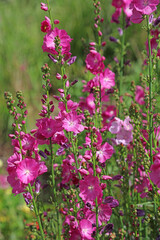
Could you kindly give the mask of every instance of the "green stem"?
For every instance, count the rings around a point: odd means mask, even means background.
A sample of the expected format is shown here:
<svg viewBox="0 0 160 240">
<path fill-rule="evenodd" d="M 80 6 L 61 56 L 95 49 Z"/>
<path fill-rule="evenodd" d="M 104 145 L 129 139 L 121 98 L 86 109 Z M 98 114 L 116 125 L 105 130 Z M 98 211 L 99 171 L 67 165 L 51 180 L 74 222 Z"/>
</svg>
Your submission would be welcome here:
<svg viewBox="0 0 160 240">
<path fill-rule="evenodd" d="M 32 188 L 30 182 L 29 184 L 28 187 L 29 185 L 29 190 L 32 196 L 32 200 L 34 209 L 37 219 L 39 226 L 42 239 L 43 240 L 45 240 L 45 238 L 43 230 L 42 225 L 39 214 L 35 200 Z"/>
<path fill-rule="evenodd" d="M 57 199 L 56 186 L 55 179 L 54 166 L 53 151 L 52 146 L 52 142 L 50 137 L 50 143 L 51 159 L 51 163 L 52 179 L 53 191 L 54 197 L 54 201 L 57 215 L 57 219 L 58 231 L 58 240 L 62 239 L 61 238 L 60 223 L 59 211 L 58 206 Z"/>
<path fill-rule="evenodd" d="M 125 15 L 123 11 L 122 20 L 122 28 L 123 32 L 121 42 L 121 52 L 120 67 L 120 73 L 119 84 L 118 88 L 119 86 L 119 98 L 121 97 L 122 91 L 121 93 L 122 87 L 122 80 L 124 73 L 124 54 L 125 38 Z M 121 104 L 119 104 L 119 118 L 121 115 Z"/>
<path fill-rule="evenodd" d="M 49 0 L 47 0 L 48 9 L 49 17 L 51 21 L 51 25 L 53 29 L 54 27 L 54 25 L 52 19 L 51 10 L 49 2 Z"/>
<path fill-rule="evenodd" d="M 147 16 L 147 25 L 148 41 L 149 57 L 149 69 L 148 67 L 149 73 L 149 135 L 150 151 L 150 161 L 152 165 L 153 163 L 153 154 L 152 150 L 153 151 L 152 147 L 153 133 L 153 121 L 152 104 L 152 61 L 151 50 L 150 35 L 149 18 L 148 14 Z"/>
<path fill-rule="evenodd" d="M 97 197 L 95 201 L 96 205 L 96 240 L 99 240 L 99 233 L 98 228 L 99 230 L 98 221 L 98 202 Z"/>
</svg>

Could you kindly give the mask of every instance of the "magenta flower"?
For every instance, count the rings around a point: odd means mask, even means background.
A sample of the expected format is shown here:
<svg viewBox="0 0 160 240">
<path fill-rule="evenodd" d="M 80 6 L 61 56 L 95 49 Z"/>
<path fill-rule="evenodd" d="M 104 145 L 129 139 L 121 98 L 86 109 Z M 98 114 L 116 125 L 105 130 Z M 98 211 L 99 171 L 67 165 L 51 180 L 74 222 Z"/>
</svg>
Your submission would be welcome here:
<svg viewBox="0 0 160 240">
<path fill-rule="evenodd" d="M 49 11 L 48 10 L 47 4 L 43 3 L 41 3 L 41 9 L 45 11 Z"/>
<path fill-rule="evenodd" d="M 112 210 L 109 204 L 107 203 L 103 204 L 101 203 L 98 207 L 98 220 L 100 227 L 102 224 L 103 223 L 107 223 L 109 221 L 112 214 Z M 91 222 L 92 224 L 96 224 L 96 217 L 95 206 L 94 208 L 94 212 L 92 209 L 92 211 L 88 209 L 85 214 L 85 218 Z"/>
<path fill-rule="evenodd" d="M 77 113 L 75 112 L 72 112 L 68 113 L 62 121 L 62 126 L 65 130 L 69 132 L 74 132 L 72 133 L 77 134 L 83 131 L 84 130 L 84 126 L 81 124 L 82 116 L 83 115 L 77 115 Z"/>
<path fill-rule="evenodd" d="M 86 68 L 92 73 L 96 75 L 97 74 L 101 72 L 102 72 L 102 71 L 104 68 L 104 62 L 103 64 L 104 58 L 100 55 L 101 54 L 95 51 L 90 52 L 87 56 L 85 61 L 86 63 Z"/>
<path fill-rule="evenodd" d="M 149 175 L 150 175 L 150 178 L 155 185 L 157 185 L 158 188 L 160 188 L 160 160 L 158 159 L 157 158 L 151 166 L 150 171 L 151 171 Z"/>
<path fill-rule="evenodd" d="M 103 73 L 100 73 L 100 77 L 101 87 L 103 89 L 109 89 L 113 87 L 114 85 L 115 87 L 115 73 L 113 72 L 108 68 L 107 67 Z"/>
<path fill-rule="evenodd" d="M 145 103 L 144 99 L 145 95 L 144 90 L 142 87 L 137 85 L 136 87 L 135 96 L 135 101 L 141 105 L 144 105 Z"/>
<path fill-rule="evenodd" d="M 100 186 L 98 177 L 95 177 L 91 175 L 89 175 L 84 177 L 84 180 L 80 180 L 79 189 L 80 187 L 80 192 L 79 196 L 81 197 L 84 202 L 92 202 L 102 194 L 102 190 Z"/>
<path fill-rule="evenodd" d="M 100 163 L 104 163 L 107 159 L 110 159 L 114 151 L 113 147 L 108 143 L 107 142 L 101 146 L 97 152 L 96 150 L 96 156 L 98 159 Z"/>
<path fill-rule="evenodd" d="M 19 179 L 22 183 L 27 184 L 36 179 L 38 175 L 39 167 L 39 165 L 34 159 L 30 158 L 25 158 L 25 159 L 21 161 L 18 165 L 16 172 L 17 172 L 17 175 Z"/>
<path fill-rule="evenodd" d="M 41 30 L 42 32 L 46 32 L 46 33 L 50 31 L 51 29 L 51 23 L 50 19 L 46 16 L 45 15 L 45 20 L 41 22 Z"/>
<path fill-rule="evenodd" d="M 89 240 L 93 239 L 91 235 L 92 235 L 93 231 L 92 223 L 88 220 L 84 219 L 82 219 L 79 223 L 79 228 L 78 226 L 81 235 L 83 239 L 87 239 Z"/>
<path fill-rule="evenodd" d="M 61 30 L 57 28 L 53 28 L 55 29 L 49 31 L 44 37 L 44 41 L 42 47 L 43 51 L 46 52 L 50 53 L 54 55 L 58 55 L 58 51 L 60 51 L 56 48 L 60 47 L 61 49 L 61 53 L 62 55 L 66 55 L 69 54 L 70 48 L 70 43 L 72 39 L 70 37 L 65 30 Z"/>
<path fill-rule="evenodd" d="M 132 8 L 132 12 L 131 21 L 134 23 L 138 23 L 142 22 L 143 18 L 143 15 L 149 15 L 157 9 L 157 7 L 155 7 L 159 4 L 159 0 L 133 0 L 130 5 L 131 10 Z"/>
<path fill-rule="evenodd" d="M 135 9 L 139 12 L 140 12 L 145 15 L 145 14 L 148 15 L 149 15 L 158 8 L 155 7 L 159 4 L 159 0 L 133 0 L 132 3 L 133 4 Z"/>
</svg>

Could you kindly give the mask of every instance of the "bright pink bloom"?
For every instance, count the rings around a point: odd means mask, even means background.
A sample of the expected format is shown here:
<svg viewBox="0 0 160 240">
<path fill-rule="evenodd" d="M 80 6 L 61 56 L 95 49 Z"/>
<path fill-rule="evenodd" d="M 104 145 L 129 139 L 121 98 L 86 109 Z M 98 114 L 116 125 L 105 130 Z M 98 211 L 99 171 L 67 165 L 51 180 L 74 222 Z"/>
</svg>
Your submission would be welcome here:
<svg viewBox="0 0 160 240">
<path fill-rule="evenodd" d="M 91 175 L 89 175 L 84 177 L 84 180 L 80 180 L 79 186 L 80 190 L 80 194 L 79 195 L 85 203 L 86 202 L 92 202 L 102 194 L 102 190 L 100 186 L 98 177 L 95 177 Z"/>
<path fill-rule="evenodd" d="M 47 4 L 43 3 L 41 3 L 41 9 L 45 11 L 49 11 L 48 10 Z"/>
<path fill-rule="evenodd" d="M 83 119 L 82 115 L 77 115 L 77 113 L 75 112 L 71 112 L 69 113 L 68 113 L 62 121 L 62 126 L 65 130 L 69 132 L 74 132 L 72 133 L 77 134 L 83 131 L 84 130 L 84 126 L 81 123 L 82 117 Z"/>
<path fill-rule="evenodd" d="M 102 224 L 103 223 L 107 223 L 109 221 L 112 214 L 112 210 L 109 204 L 110 203 L 102 204 L 103 203 L 99 204 L 98 209 L 98 220 L 100 227 Z M 85 218 L 91 222 L 92 224 L 96 224 L 96 213 L 94 208 L 94 210 L 95 211 L 87 210 L 85 214 Z"/>
<path fill-rule="evenodd" d="M 112 0 L 112 6 L 114 6 L 116 8 L 122 8 L 124 5 L 124 1 L 122 0 Z"/>
<path fill-rule="evenodd" d="M 42 32 L 46 32 L 46 33 L 50 31 L 51 29 L 51 24 L 50 19 L 46 16 L 45 15 L 45 20 L 41 22 L 41 30 Z"/>
<path fill-rule="evenodd" d="M 18 165 L 16 172 L 17 172 L 17 175 L 19 179 L 22 183 L 27 184 L 36 179 L 38 175 L 39 167 L 39 165 L 34 159 L 30 158 L 25 158 L 25 159 L 21 161 Z"/>
<path fill-rule="evenodd" d="M 132 3 L 134 6 L 134 7 L 137 11 L 142 13 L 143 14 L 149 15 L 158 8 L 155 7 L 159 4 L 159 0 L 133 0 Z"/>
<path fill-rule="evenodd" d="M 26 185 L 24 184 L 18 179 L 17 174 L 16 172 L 12 172 L 7 178 L 8 183 L 11 185 L 12 189 L 12 193 L 14 193 L 16 195 L 25 191 Z"/>
<path fill-rule="evenodd" d="M 114 85 L 115 87 L 115 73 L 113 72 L 108 68 L 106 68 L 103 73 L 100 73 L 100 79 L 102 91 L 104 89 L 109 89 L 113 87 Z"/>
<path fill-rule="evenodd" d="M 145 103 L 144 99 L 145 95 L 144 90 L 142 87 L 137 85 L 136 87 L 135 96 L 135 101 L 141 105 L 144 105 Z"/>
<path fill-rule="evenodd" d="M 22 139 L 21 144 L 22 144 L 22 148 L 25 150 L 33 150 L 35 146 L 36 142 L 35 138 L 29 134 L 25 134 Z"/>
<path fill-rule="evenodd" d="M 113 147 L 108 143 L 107 142 L 101 146 L 97 152 L 96 150 L 96 156 L 98 159 L 100 163 L 104 163 L 107 159 L 110 159 L 114 151 Z"/>
<path fill-rule="evenodd" d="M 112 16 L 111 22 L 114 22 L 118 24 L 119 22 L 119 18 L 121 14 L 121 8 L 116 8 L 116 9 Z"/>
<path fill-rule="evenodd" d="M 134 8 L 132 12 L 132 14 L 130 20 L 134 23 L 141 23 L 143 20 L 143 15 Z"/>
<path fill-rule="evenodd" d="M 150 171 L 151 171 L 149 175 L 150 175 L 150 178 L 155 185 L 157 185 L 158 188 L 160 188 L 160 160 L 158 159 L 157 158 L 151 166 Z"/>
<path fill-rule="evenodd" d="M 79 222 L 79 226 L 78 228 L 80 232 L 83 239 L 87 239 L 89 240 L 93 239 L 91 235 L 92 235 L 93 231 L 92 223 L 88 220 L 84 219 L 83 219 Z"/>
<path fill-rule="evenodd" d="M 58 51 L 57 48 L 60 47 L 61 47 L 61 54 L 64 55 L 68 55 L 70 50 L 70 43 L 72 39 L 70 37 L 65 30 L 61 30 L 57 28 L 53 28 L 55 29 L 49 31 L 44 37 L 44 41 L 42 47 L 43 51 L 46 52 L 50 53 L 54 55 L 58 55 Z"/>
<path fill-rule="evenodd" d="M 96 75 L 97 74 L 101 72 L 102 72 L 102 71 L 104 68 L 104 62 L 103 64 L 104 58 L 100 55 L 101 54 L 95 51 L 91 52 L 87 55 L 85 62 L 86 62 L 86 68 L 92 73 Z"/>
</svg>

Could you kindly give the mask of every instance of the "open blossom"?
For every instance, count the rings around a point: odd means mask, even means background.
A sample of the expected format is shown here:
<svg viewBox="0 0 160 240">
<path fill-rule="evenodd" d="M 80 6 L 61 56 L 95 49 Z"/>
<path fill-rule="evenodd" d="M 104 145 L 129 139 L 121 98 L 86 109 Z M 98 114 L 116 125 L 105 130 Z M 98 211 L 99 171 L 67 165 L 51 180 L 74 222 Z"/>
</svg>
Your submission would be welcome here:
<svg viewBox="0 0 160 240">
<path fill-rule="evenodd" d="M 112 155 L 114 150 L 112 146 L 106 142 L 106 143 L 101 146 L 97 152 L 96 150 L 96 156 L 98 159 L 100 163 L 104 163 L 107 159 L 110 159 Z"/>
<path fill-rule="evenodd" d="M 102 224 L 103 223 L 107 223 L 109 221 L 112 214 L 112 210 L 109 204 L 107 203 L 103 204 L 102 202 L 100 205 L 99 203 L 98 210 L 98 220 L 100 227 Z M 92 224 L 96 224 L 96 213 L 95 211 L 87 210 L 87 212 L 85 214 L 85 218 L 92 222 Z"/>
<path fill-rule="evenodd" d="M 132 8 L 132 12 L 131 21 L 134 23 L 138 23 L 142 22 L 143 18 L 143 15 L 149 15 L 157 9 L 157 7 L 155 7 L 159 4 L 159 0 L 132 0 L 131 4 L 130 5 L 131 10 Z"/>
<path fill-rule="evenodd" d="M 109 130 L 111 133 L 116 134 L 116 138 L 114 140 L 116 145 L 122 144 L 127 146 L 133 139 L 133 135 L 132 133 L 133 127 L 131 123 L 130 124 L 131 119 L 128 117 L 130 116 L 126 117 L 124 121 L 120 120 L 122 119 L 117 118 L 112 122 L 110 127 Z"/>
<path fill-rule="evenodd" d="M 17 172 L 17 175 L 19 179 L 22 183 L 27 184 L 36 179 L 38 175 L 39 168 L 39 164 L 34 159 L 30 158 L 25 158 L 27 159 L 22 160 L 18 165 L 16 172 Z"/>
<path fill-rule="evenodd" d="M 82 237 L 82 239 L 86 239 L 90 240 L 93 239 L 91 235 L 92 235 L 94 228 L 93 230 L 92 224 L 89 220 L 83 219 L 79 222 L 79 226 L 78 228 Z"/>
<path fill-rule="evenodd" d="M 84 180 L 80 180 L 79 189 L 80 187 L 80 192 L 79 196 L 81 197 L 84 202 L 92 202 L 102 194 L 102 190 L 100 186 L 98 177 L 95 177 L 91 175 L 89 175 L 84 177 Z"/>
<path fill-rule="evenodd" d="M 65 130 L 69 132 L 74 132 L 72 133 L 77 134 L 83 131 L 84 130 L 84 126 L 81 124 L 82 116 L 83 115 L 77 115 L 77 113 L 75 112 L 71 112 L 69 113 L 68 113 L 64 119 L 62 121 L 62 126 Z"/>
<path fill-rule="evenodd" d="M 50 53 L 54 55 L 58 55 L 58 49 L 56 48 L 60 47 L 61 49 L 61 54 L 64 55 L 68 55 L 70 50 L 70 43 L 72 39 L 70 37 L 65 30 L 56 28 L 52 29 L 44 36 L 44 41 L 42 47 L 43 51 L 46 52 Z"/>
<path fill-rule="evenodd" d="M 42 32 L 46 32 L 46 33 L 50 31 L 51 29 L 51 23 L 50 19 L 46 16 L 45 15 L 45 20 L 41 22 L 41 30 Z"/>
<path fill-rule="evenodd" d="M 90 52 L 87 56 L 85 61 L 86 63 L 86 67 L 91 73 L 96 74 L 100 73 L 104 69 L 104 65 L 103 60 L 104 62 L 104 57 L 101 56 L 101 54 L 95 51 Z"/>
<path fill-rule="evenodd" d="M 103 73 L 100 73 L 100 77 L 101 87 L 103 89 L 109 89 L 113 87 L 114 85 L 115 87 L 115 73 L 113 72 L 108 68 L 107 67 Z"/>
</svg>

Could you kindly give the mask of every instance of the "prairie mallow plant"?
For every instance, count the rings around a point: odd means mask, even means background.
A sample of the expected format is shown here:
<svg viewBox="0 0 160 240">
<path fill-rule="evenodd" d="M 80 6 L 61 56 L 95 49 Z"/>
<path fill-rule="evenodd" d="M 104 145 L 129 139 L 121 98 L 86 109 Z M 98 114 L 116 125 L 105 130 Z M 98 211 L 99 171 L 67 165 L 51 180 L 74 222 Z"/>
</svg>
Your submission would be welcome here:
<svg viewBox="0 0 160 240">
<path fill-rule="evenodd" d="M 26 203 L 31 210 L 35 212 L 36 222 L 29 231 L 28 239 L 79 239 L 83 240 L 90 239 L 159 239 L 160 208 L 159 204 L 160 196 L 160 154 L 159 141 L 160 137 L 159 116 L 156 97 L 156 89 L 158 85 L 158 79 L 159 43 L 158 39 L 159 29 L 159 22 L 155 12 L 159 4 L 158 0 L 151 1 L 133 0 L 111 1 L 116 10 L 110 22 L 118 24 L 119 39 L 113 41 L 114 37 L 110 38 L 110 44 L 115 44 L 116 48 L 120 48 L 120 55 L 113 59 L 115 64 L 105 66 L 104 50 L 106 43 L 103 39 L 103 33 L 102 28 L 104 20 L 101 16 L 101 1 L 93 0 L 95 37 L 95 41 L 90 42 L 84 64 L 85 64 L 88 80 L 83 80 L 82 95 L 78 101 L 74 100 L 70 92 L 72 87 L 74 91 L 78 80 L 70 79 L 67 72 L 71 65 L 76 62 L 76 56 L 72 56 L 71 47 L 71 42 L 74 41 L 69 35 L 66 30 L 58 28 L 59 20 L 53 20 L 49 3 L 41 3 L 41 8 L 47 15 L 41 24 L 41 30 L 44 34 L 42 49 L 44 54 L 48 53 L 49 63 L 59 68 L 54 78 L 62 82 L 57 95 L 51 96 L 52 83 L 50 79 L 50 67 L 46 62 L 42 67 L 43 93 L 41 101 L 42 107 L 39 117 L 36 121 L 36 128 L 27 133 L 26 128 L 27 111 L 23 96 L 20 91 L 16 94 L 17 102 L 13 99 L 12 94 L 5 92 L 7 107 L 14 120 L 13 125 L 14 133 L 9 135 L 12 142 L 14 153 L 8 160 L 8 181 L 11 185 L 13 194 L 22 194 Z M 127 55 L 127 45 L 125 41 L 125 33 L 128 28 L 132 28 L 132 24 L 139 24 L 142 20 L 146 21 L 145 29 L 147 33 L 146 57 L 138 86 L 134 81 L 130 82 L 131 92 L 123 93 L 123 80 L 126 73 L 125 68 L 130 62 L 126 61 Z M 58 106 L 58 114 L 55 113 L 55 106 Z"/>
</svg>

